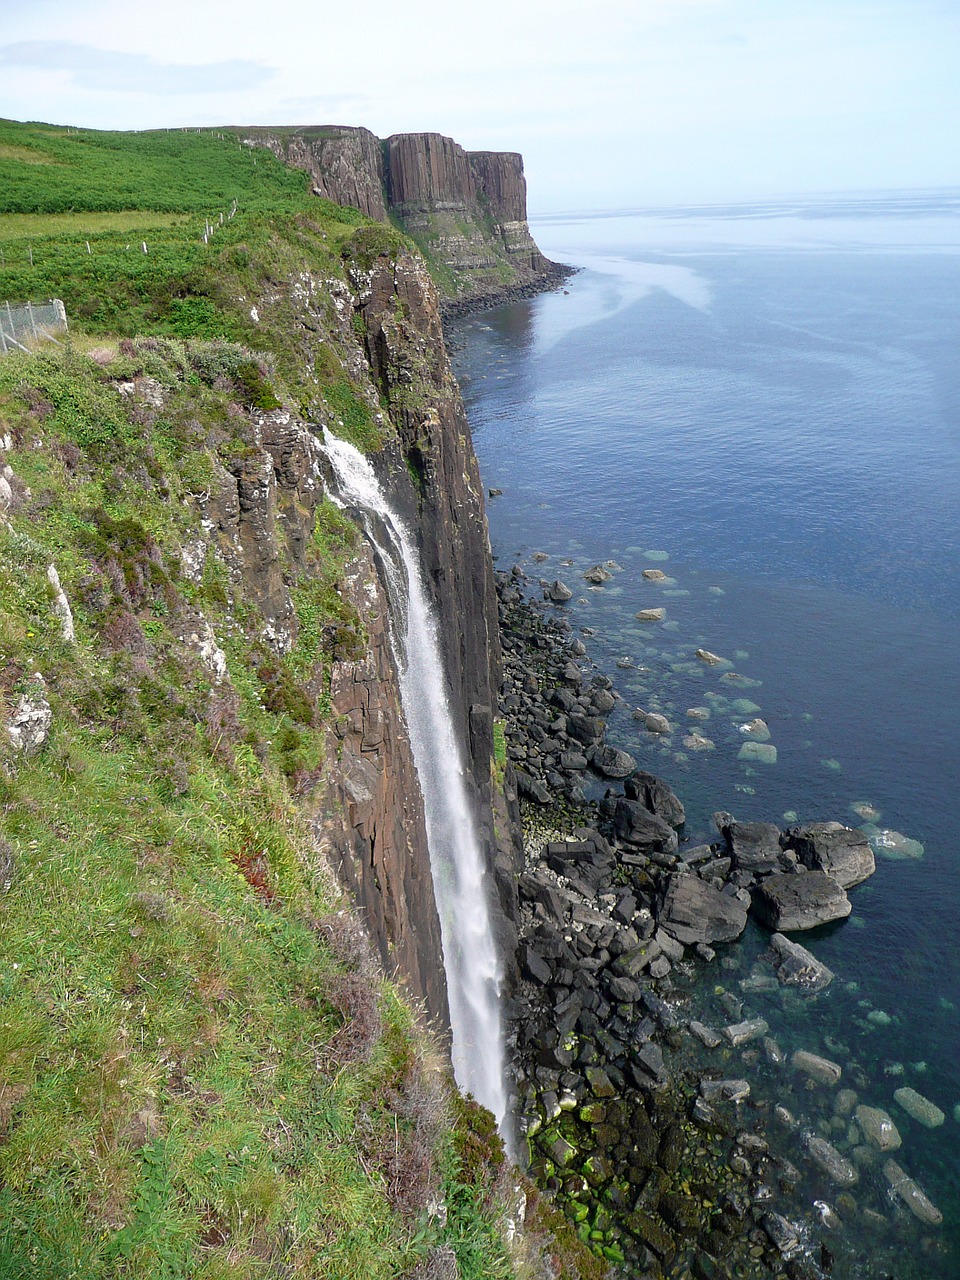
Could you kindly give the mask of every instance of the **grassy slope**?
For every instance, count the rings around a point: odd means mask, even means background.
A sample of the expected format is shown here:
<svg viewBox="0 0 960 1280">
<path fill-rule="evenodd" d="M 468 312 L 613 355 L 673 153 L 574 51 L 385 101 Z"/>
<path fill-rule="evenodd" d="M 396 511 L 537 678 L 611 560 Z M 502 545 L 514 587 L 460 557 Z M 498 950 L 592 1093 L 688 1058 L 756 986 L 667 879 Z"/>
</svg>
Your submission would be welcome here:
<svg viewBox="0 0 960 1280">
<path fill-rule="evenodd" d="M 315 642 L 324 621 L 345 623 L 335 581 L 356 535 L 330 507 L 320 511 L 306 572 L 293 593 L 302 629 L 297 648 L 279 663 L 257 645 L 251 609 L 211 555 L 201 583 L 183 578 L 178 555 L 195 518 L 183 499 L 203 485 L 217 457 L 243 447 L 244 407 L 282 400 L 333 406 L 354 438 L 369 445 L 377 438 L 368 403 L 333 351 L 309 378 L 282 304 L 265 325 L 250 321 L 248 303 L 303 268 L 340 275 L 343 255 L 374 251 L 390 233 L 305 195 L 303 176 L 219 138 L 193 134 L 103 135 L 0 125 L 0 213 L 28 215 L 34 265 L 21 235 L 2 222 L 0 300 L 63 296 L 79 334 L 67 349 L 0 359 L 0 431 L 13 437 L 7 456 L 19 481 L 11 526 L 0 531 L 0 700 L 8 715 L 41 670 L 55 718 L 47 747 L 29 760 L 0 747 L 0 1276 L 6 1277 L 373 1277 L 406 1274 L 441 1244 L 455 1251 L 464 1279 L 512 1274 L 496 1229 L 501 1157 L 481 1114 L 451 1099 L 407 1008 L 374 969 L 301 829 L 290 787 L 321 764 L 326 662 Z M 177 632 L 200 609 L 212 624 L 229 662 L 230 683 L 218 688 Z M 47 564 L 56 563 L 76 615 L 77 641 L 67 644 L 51 611 Z M 145 419 L 116 384 L 140 374 L 163 387 L 163 410 Z M 240 210 L 205 247 L 196 215 L 232 208 Z M 150 228 L 148 255 L 124 248 L 139 211 Z M 95 231 L 85 214 L 122 214 L 124 226 Z M 446 1224 L 423 1212 L 430 1194 L 445 1194 Z M 192 215 L 159 227 L 156 213 Z"/>
</svg>

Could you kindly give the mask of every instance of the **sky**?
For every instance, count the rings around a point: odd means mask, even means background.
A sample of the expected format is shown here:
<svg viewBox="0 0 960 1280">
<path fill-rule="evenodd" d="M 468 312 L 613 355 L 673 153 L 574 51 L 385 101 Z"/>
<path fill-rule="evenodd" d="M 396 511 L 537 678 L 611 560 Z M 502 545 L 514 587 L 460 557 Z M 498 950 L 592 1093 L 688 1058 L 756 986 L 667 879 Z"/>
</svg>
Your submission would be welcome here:
<svg viewBox="0 0 960 1280">
<path fill-rule="evenodd" d="M 532 212 L 732 201 L 823 192 L 960 185 L 960 5 L 957 0 L 609 0 L 589 5 L 581 0 L 361 0 L 173 0 L 141 5 L 119 0 L 0 0 L 0 117 L 113 129 L 225 124 L 362 124 L 379 135 L 424 130 L 450 135 L 467 148 L 523 152 Z"/>
</svg>

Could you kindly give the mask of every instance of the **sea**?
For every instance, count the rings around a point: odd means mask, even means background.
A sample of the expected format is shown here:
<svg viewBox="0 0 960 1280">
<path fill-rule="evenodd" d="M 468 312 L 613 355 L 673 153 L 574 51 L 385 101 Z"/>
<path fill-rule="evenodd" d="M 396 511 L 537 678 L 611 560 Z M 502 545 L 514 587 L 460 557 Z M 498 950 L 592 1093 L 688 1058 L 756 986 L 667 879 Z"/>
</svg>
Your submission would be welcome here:
<svg viewBox="0 0 960 1280">
<path fill-rule="evenodd" d="M 497 565 L 574 589 L 563 611 L 623 700 L 609 719 L 608 737 L 670 783 L 686 804 L 689 841 L 717 839 L 713 812 L 780 824 L 832 819 L 867 830 L 877 853 L 877 873 L 851 892 L 852 916 L 798 938 L 837 975 L 827 991 L 807 999 L 770 987 L 764 933 L 756 928 L 689 979 L 690 1010 L 715 1027 L 731 1020 L 720 994 L 743 1000 L 744 1016 L 764 1017 L 789 1062 L 775 1067 L 754 1044 L 733 1051 L 723 1070 L 748 1076 L 768 1108 L 771 1145 L 797 1168 L 796 1213 L 819 1219 L 840 1277 L 954 1280 L 960 1273 L 960 308 L 960 190 L 870 194 L 737 205 L 554 215 L 532 222 L 544 253 L 579 270 L 561 289 L 458 322 L 451 343 L 485 486 Z M 879 1157 L 868 1150 L 840 1090 L 890 1114 L 903 1145 Z M 859 1171 L 856 1185 L 838 1189 L 807 1156 L 803 1134 L 827 1137 Z M 918 1221 L 892 1189 L 883 1165 L 891 1158 L 944 1215 L 939 1227 Z M 839 1087 L 811 1086 L 790 1069 L 789 1056 L 802 1047 L 843 1066 Z M 648 733 L 635 710 L 664 714 L 670 733 Z M 896 1096 L 905 1088 L 932 1104 L 918 1118 Z M 596 564 L 609 566 L 610 581 L 591 586 L 582 573 Z M 637 612 L 663 608 L 662 620 L 639 622 Z M 795 1124 L 777 1122 L 776 1105 L 786 1106 Z M 695 657 L 700 648 L 723 660 L 713 665 Z"/>
</svg>

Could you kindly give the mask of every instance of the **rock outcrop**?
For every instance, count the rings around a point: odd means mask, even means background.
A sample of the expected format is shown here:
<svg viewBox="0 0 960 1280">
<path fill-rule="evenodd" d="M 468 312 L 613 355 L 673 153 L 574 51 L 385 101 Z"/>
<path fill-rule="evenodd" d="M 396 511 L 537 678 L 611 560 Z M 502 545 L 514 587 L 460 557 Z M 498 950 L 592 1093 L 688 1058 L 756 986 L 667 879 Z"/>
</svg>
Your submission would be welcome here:
<svg viewBox="0 0 960 1280">
<path fill-rule="evenodd" d="M 468 152 L 452 139 L 437 133 L 400 133 L 381 141 L 367 129 L 342 126 L 312 126 L 291 128 L 245 128 L 238 131 L 244 144 L 267 147 L 282 160 L 309 173 L 314 194 L 358 210 L 380 222 L 395 221 L 416 241 L 444 286 L 444 311 L 448 312 L 530 293 L 560 282 L 570 272 L 545 258 L 534 241 L 527 222 L 526 189 L 522 157 L 516 152 Z"/>
</svg>

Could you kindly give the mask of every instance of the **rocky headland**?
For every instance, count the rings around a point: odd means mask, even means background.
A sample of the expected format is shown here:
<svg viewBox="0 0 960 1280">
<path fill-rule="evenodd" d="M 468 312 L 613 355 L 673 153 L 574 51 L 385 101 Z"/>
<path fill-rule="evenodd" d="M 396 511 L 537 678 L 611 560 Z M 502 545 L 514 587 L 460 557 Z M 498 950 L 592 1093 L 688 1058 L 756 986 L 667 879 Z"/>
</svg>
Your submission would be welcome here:
<svg viewBox="0 0 960 1280">
<path fill-rule="evenodd" d="M 534 241 L 527 220 L 527 194 L 521 154 L 511 152 L 467 151 L 451 138 L 435 133 L 403 133 L 380 140 L 367 129 L 344 126 L 312 126 L 279 129 L 257 128 L 240 130 L 246 145 L 267 147 L 282 160 L 309 173 L 314 193 L 342 206 L 352 207 L 380 222 L 392 222 L 409 235 L 423 252 L 442 290 L 442 311 L 447 318 L 487 306 L 530 296 L 560 284 L 573 269 L 546 259 Z"/>
</svg>

